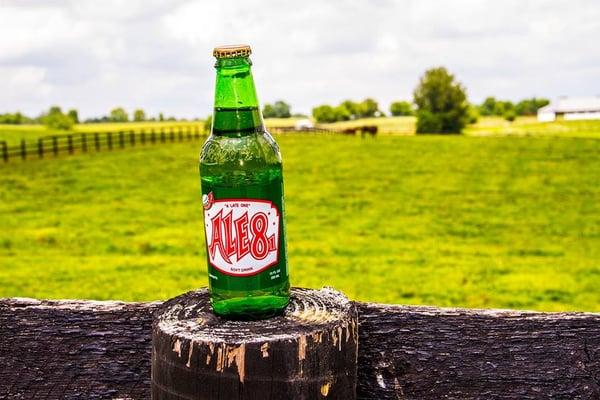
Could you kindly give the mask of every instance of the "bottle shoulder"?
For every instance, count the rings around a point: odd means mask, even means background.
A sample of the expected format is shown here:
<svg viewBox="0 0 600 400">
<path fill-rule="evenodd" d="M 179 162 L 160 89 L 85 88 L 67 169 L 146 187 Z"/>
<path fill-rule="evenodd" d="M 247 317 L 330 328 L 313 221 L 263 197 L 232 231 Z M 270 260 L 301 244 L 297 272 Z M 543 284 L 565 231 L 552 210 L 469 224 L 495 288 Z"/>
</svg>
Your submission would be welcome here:
<svg viewBox="0 0 600 400">
<path fill-rule="evenodd" d="M 252 166 L 266 165 L 265 166 L 281 165 L 281 154 L 278 146 L 272 136 L 267 132 L 261 132 L 240 136 L 224 136 L 210 135 L 207 139 L 202 148 L 200 155 L 200 164 L 213 165 L 217 164 L 224 166 L 229 165 L 233 166 L 238 165 L 248 168 Z"/>
</svg>

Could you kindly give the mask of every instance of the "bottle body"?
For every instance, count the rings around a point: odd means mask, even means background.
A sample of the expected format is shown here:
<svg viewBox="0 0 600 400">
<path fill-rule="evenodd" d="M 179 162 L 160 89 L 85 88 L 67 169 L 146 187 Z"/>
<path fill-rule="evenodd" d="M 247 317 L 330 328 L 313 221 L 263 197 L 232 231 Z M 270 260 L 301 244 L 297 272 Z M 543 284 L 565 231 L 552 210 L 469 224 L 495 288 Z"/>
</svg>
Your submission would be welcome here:
<svg viewBox="0 0 600 400">
<path fill-rule="evenodd" d="M 251 78 L 248 65 L 227 59 L 228 63 L 217 63 L 217 83 L 212 131 L 202 149 L 200 157 L 200 172 L 208 271 L 212 305 L 215 313 L 228 318 L 245 319 L 266 318 L 280 313 L 289 302 L 289 283 L 285 234 L 283 179 L 281 156 L 277 145 L 269 133 L 265 130 L 255 94 L 248 99 L 238 99 L 232 103 L 226 94 L 222 93 L 223 86 L 237 92 L 240 87 L 255 89 L 252 81 L 250 86 L 246 80 Z"/>
</svg>

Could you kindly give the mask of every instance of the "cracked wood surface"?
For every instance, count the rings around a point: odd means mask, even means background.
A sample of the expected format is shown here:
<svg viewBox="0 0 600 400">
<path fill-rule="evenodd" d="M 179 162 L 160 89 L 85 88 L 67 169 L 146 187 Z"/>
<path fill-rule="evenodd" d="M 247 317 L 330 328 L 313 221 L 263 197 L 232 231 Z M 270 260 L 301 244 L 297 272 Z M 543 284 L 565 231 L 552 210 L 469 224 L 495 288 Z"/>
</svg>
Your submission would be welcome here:
<svg viewBox="0 0 600 400">
<path fill-rule="evenodd" d="M 600 399 L 600 314 L 572 313 L 533 313 L 513 311 L 447 309 L 357 303 L 359 316 L 358 399 Z M 0 299 L 0 399 L 146 399 L 150 397 L 150 380 L 152 313 L 160 304 L 82 301 L 40 301 L 28 299 Z"/>
<path fill-rule="evenodd" d="M 244 321 L 224 320 L 214 315 L 211 309 L 208 290 L 203 289 L 186 293 L 166 302 L 155 315 L 153 328 L 152 399 L 245 400 L 313 399 L 354 400 L 356 392 L 358 328 L 356 306 L 341 293 L 329 288 L 319 290 L 292 288 L 290 303 L 283 314 L 264 320 Z"/>
</svg>

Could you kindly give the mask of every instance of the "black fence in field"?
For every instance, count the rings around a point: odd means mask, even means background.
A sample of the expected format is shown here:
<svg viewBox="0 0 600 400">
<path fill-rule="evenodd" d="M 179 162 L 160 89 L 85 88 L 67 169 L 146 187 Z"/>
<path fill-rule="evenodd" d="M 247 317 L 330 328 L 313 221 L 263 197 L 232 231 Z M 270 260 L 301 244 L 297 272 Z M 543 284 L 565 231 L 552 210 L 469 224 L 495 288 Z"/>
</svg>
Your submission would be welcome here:
<svg viewBox="0 0 600 400">
<path fill-rule="evenodd" d="M 108 151 L 130 147 L 199 140 L 205 136 L 205 132 L 198 126 L 165 127 L 137 130 L 139 131 L 130 130 L 107 132 L 75 133 L 71 134 L 53 135 L 39 137 L 36 142 L 28 142 L 23 139 L 19 145 L 8 146 L 7 141 L 0 141 L 0 159 L 6 162 L 13 160 L 22 160 L 41 159 L 47 157 L 57 157 L 61 154 L 65 155 L 90 152 Z M 268 128 L 271 133 L 318 133 L 341 134 L 354 136 L 358 134 L 362 136 L 369 135 L 376 136 L 377 128 L 368 126 L 337 130 L 318 128 L 305 128 L 299 129 L 288 127 Z"/>
<path fill-rule="evenodd" d="M 160 127 L 162 128 L 135 131 L 131 130 L 127 131 L 109 132 L 78 133 L 46 136 L 38 138 L 36 142 L 28 142 L 22 139 L 20 145 L 8 146 L 7 141 L 0 141 L 0 158 L 5 162 L 15 159 L 27 160 L 35 158 L 56 157 L 60 154 L 72 154 L 76 152 L 88 152 L 119 149 L 128 147 L 152 145 L 158 144 L 198 140 L 205 135 L 198 126 L 189 126 L 185 127 Z"/>
</svg>

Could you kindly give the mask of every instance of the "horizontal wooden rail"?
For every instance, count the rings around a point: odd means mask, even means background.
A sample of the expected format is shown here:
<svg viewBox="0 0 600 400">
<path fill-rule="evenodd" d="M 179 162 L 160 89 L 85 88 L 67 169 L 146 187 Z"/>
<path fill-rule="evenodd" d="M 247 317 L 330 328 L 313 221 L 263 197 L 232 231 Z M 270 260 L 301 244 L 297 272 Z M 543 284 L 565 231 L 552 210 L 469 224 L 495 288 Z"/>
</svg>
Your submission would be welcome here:
<svg viewBox="0 0 600 400">
<path fill-rule="evenodd" d="M 29 142 L 24 139 L 18 145 L 8 146 L 6 141 L 0 141 L 0 160 L 7 162 L 11 160 L 25 160 L 55 156 L 62 154 L 72 154 L 76 152 L 83 152 L 122 149 L 128 147 L 132 147 L 149 144 L 181 142 L 186 141 L 198 140 L 205 137 L 205 132 L 198 126 L 181 126 L 144 129 L 133 129 L 117 131 L 91 132 L 86 132 L 65 134 L 44 136 L 37 138 L 35 142 Z"/>
<path fill-rule="evenodd" d="M 600 399 L 600 314 L 580 313 L 544 313 L 492 310 L 474 310 L 356 303 L 359 313 L 358 399 Z M 148 399 L 150 394 L 151 328 L 152 313 L 160 304 L 84 301 L 41 301 L 29 299 L 2 299 L 0 306 L 0 399 L 114 399 Z"/>
</svg>

